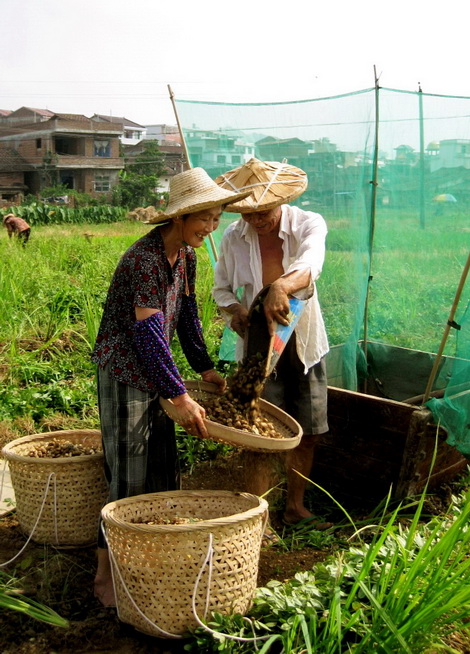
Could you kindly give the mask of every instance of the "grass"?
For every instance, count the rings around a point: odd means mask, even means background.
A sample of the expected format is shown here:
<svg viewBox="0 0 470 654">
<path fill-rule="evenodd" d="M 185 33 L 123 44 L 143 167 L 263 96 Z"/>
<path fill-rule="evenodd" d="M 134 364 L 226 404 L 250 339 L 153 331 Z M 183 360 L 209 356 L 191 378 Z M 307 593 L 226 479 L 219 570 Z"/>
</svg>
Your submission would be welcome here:
<svg viewBox="0 0 470 654">
<path fill-rule="evenodd" d="M 127 247 L 150 228 L 140 223 L 121 222 L 116 224 L 51 226 L 36 227 L 28 246 L 23 249 L 5 236 L 0 239 L 0 374 L 0 443 L 5 434 L 21 436 L 32 424 L 38 432 L 52 425 L 62 428 L 97 427 L 94 368 L 88 357 L 95 339 L 108 286 L 118 260 Z M 470 241 L 465 216 L 446 217 L 447 225 L 432 225 L 423 231 L 406 214 L 395 220 L 386 211 L 376 235 L 376 246 L 372 264 L 373 277 L 369 309 L 369 338 L 418 350 L 437 351 Z M 345 220 L 330 222 L 325 268 L 317 286 L 331 345 L 342 343 L 358 321 L 360 335 L 368 260 L 366 253 L 354 254 L 351 248 L 360 242 L 356 226 Z M 198 296 L 205 337 L 212 357 L 217 360 L 223 325 L 211 296 L 212 272 L 208 253 L 201 248 L 198 252 Z M 176 340 L 172 349 L 184 378 L 194 377 Z M 191 466 L 199 455 L 204 457 L 204 447 L 188 447 L 182 443 Z M 455 347 L 455 333 L 452 329 L 445 352 L 452 354 Z M 467 290 L 462 305 L 470 294 Z"/>
</svg>

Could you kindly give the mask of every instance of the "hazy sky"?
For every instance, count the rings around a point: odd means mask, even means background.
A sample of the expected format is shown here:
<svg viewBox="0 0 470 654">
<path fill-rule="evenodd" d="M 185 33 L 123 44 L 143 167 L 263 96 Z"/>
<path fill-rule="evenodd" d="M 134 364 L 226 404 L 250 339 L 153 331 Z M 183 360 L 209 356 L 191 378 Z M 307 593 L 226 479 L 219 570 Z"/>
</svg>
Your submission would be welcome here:
<svg viewBox="0 0 470 654">
<path fill-rule="evenodd" d="M 90 115 L 98 113 L 122 116 L 141 124 L 175 123 L 167 86 L 171 85 L 176 98 L 217 101 L 256 102 L 318 98 L 373 87 L 375 66 L 382 87 L 416 91 L 420 82 L 425 93 L 470 96 L 467 0 L 428 1 L 414 0 L 376 1 L 355 0 L 293 0 L 287 3 L 276 0 L 168 0 L 0 0 L 2 35 L 0 79 L 0 108 L 13 110 L 24 106 Z"/>
</svg>

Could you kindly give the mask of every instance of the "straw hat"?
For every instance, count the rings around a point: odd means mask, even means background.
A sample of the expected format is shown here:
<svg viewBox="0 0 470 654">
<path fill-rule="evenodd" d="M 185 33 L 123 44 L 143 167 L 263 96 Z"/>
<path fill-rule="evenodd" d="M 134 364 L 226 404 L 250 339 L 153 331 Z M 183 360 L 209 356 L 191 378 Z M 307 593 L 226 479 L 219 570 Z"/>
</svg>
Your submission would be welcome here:
<svg viewBox="0 0 470 654">
<path fill-rule="evenodd" d="M 3 223 L 6 223 L 9 218 L 15 218 L 15 215 L 12 213 L 7 213 L 3 218 Z"/>
<path fill-rule="evenodd" d="M 221 188 L 231 190 L 235 192 L 248 191 L 252 192 L 251 196 L 244 200 L 230 205 L 226 210 L 230 212 L 247 213 L 258 211 L 265 211 L 298 198 L 306 190 L 308 183 L 307 175 L 303 170 L 287 163 L 264 161 L 253 158 L 244 164 L 217 177 L 215 181 Z"/>
<path fill-rule="evenodd" d="M 236 192 L 222 189 L 212 180 L 204 169 L 197 167 L 177 174 L 170 180 L 169 195 L 169 202 L 164 212 L 158 212 L 147 221 L 148 224 L 160 223 L 174 217 L 238 201 L 250 195 L 251 190 Z"/>
</svg>

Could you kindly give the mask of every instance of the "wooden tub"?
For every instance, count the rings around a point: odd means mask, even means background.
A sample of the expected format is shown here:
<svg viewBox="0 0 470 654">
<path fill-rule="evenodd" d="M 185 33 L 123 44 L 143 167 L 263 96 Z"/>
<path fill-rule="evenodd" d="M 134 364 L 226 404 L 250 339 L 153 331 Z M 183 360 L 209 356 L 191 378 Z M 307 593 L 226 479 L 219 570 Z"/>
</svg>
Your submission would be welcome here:
<svg viewBox="0 0 470 654">
<path fill-rule="evenodd" d="M 434 423 L 432 414 L 426 407 L 408 403 L 410 398 L 423 392 L 434 360 L 433 354 L 370 342 L 368 346 L 368 377 L 363 382 L 368 392 L 355 392 L 339 387 L 341 379 L 339 373 L 340 349 L 333 348 L 327 359 L 328 373 L 328 416 L 330 432 L 322 437 L 317 449 L 311 478 L 329 491 L 337 499 L 344 502 L 361 500 L 376 503 L 385 497 L 392 486 L 392 496 L 397 499 L 415 495 L 423 489 L 428 479 L 430 489 L 450 480 L 465 470 L 470 462 L 457 449 L 446 443 L 447 432 Z M 437 388 L 448 379 L 452 359 L 444 357 L 437 382 Z M 436 461 L 431 467 L 437 440 Z"/>
<path fill-rule="evenodd" d="M 446 443 L 447 433 L 434 424 L 431 412 L 427 409 L 388 399 L 333 387 L 328 387 L 328 412 L 330 432 L 322 437 L 316 451 L 312 479 L 330 492 L 337 499 L 344 502 L 361 500 L 376 503 L 386 496 L 391 486 L 393 497 L 399 499 L 419 493 L 424 487 L 431 471 L 430 488 L 449 480 L 465 469 L 469 462 L 453 447 Z M 431 467 L 437 437 L 437 455 L 432 472 Z"/>
</svg>

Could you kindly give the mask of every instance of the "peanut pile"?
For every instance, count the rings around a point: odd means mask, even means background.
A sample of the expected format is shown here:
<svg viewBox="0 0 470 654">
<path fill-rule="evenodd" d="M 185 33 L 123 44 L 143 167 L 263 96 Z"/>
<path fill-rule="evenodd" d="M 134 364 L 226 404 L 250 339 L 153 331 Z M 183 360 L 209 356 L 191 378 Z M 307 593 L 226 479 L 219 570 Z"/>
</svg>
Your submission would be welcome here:
<svg viewBox="0 0 470 654">
<path fill-rule="evenodd" d="M 33 447 L 26 456 L 38 458 L 51 458 L 70 457 L 96 454 L 102 451 L 101 446 L 86 446 L 80 443 L 74 443 L 70 441 L 51 439 L 53 440 L 31 446 Z"/>
<path fill-rule="evenodd" d="M 159 525 L 170 525 L 189 524 L 196 523 L 201 521 L 201 519 L 192 517 L 190 518 L 186 518 L 175 516 L 171 518 L 167 518 L 162 516 L 156 515 L 151 520 L 147 520 L 131 519 L 129 522 L 132 524 Z"/>
<path fill-rule="evenodd" d="M 265 376 L 266 359 L 257 354 L 242 361 L 233 375 L 227 380 L 228 384 L 227 391 L 222 396 L 218 396 L 199 402 L 206 410 L 206 417 L 210 420 L 226 426 L 265 437 L 281 439 L 283 435 L 278 433 L 273 425 L 259 410 L 259 399 L 264 386 Z"/>
</svg>

